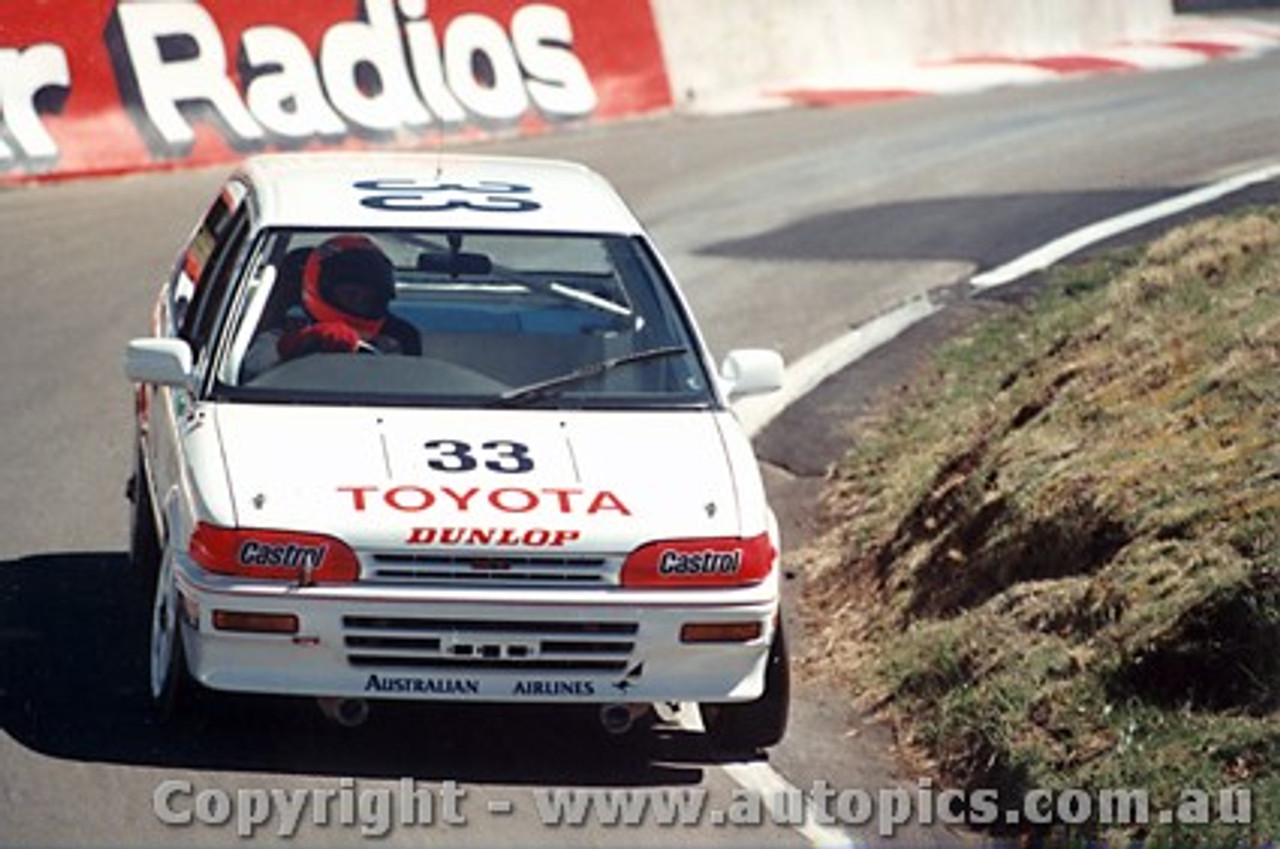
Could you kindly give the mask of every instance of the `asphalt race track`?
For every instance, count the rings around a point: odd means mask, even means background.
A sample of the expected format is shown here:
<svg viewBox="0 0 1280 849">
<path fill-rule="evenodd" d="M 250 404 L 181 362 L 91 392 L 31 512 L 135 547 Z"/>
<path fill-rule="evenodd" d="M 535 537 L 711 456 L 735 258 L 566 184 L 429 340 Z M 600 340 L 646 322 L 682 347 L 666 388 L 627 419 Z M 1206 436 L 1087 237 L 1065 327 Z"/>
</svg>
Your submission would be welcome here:
<svg viewBox="0 0 1280 849">
<path fill-rule="evenodd" d="M 145 332 L 152 295 L 225 169 L 0 192 L 0 409 L 3 420 L 0 496 L 0 844 L 39 846 L 173 846 L 235 843 L 238 816 L 269 791 L 328 791 L 334 801 L 326 824 L 307 812 L 296 845 L 347 845 L 362 839 L 358 790 L 416 781 L 439 804 L 433 824 L 389 824 L 385 845 L 802 845 L 834 837 L 781 826 L 716 825 L 708 815 L 699 826 L 549 826 L 539 821 L 538 791 L 560 787 L 706 792 L 716 806 L 742 800 L 744 775 L 782 775 L 795 787 L 883 788 L 917 779 L 894 771 L 884 732 L 846 715 L 837 696 L 812 683 L 800 686 L 791 734 L 765 767 L 716 764 L 693 732 L 672 730 L 647 749 L 616 746 L 582 717 L 538 710 L 388 708 L 354 732 L 328 725 L 308 702 L 210 696 L 192 718 L 159 729 L 144 721 L 146 613 L 124 579 L 131 398 L 119 366 L 126 339 Z M 1280 55 L 1153 74 L 1122 74 L 1044 86 L 854 108 L 644 121 L 489 146 L 507 152 L 576 158 L 599 168 L 621 188 L 671 259 L 715 353 L 750 344 L 778 347 L 790 361 L 916 295 L 963 306 L 969 276 L 1092 222 L 1280 159 Z M 805 499 L 838 445 L 839 413 L 862 388 L 847 381 L 791 410 L 791 425 L 766 432 L 760 444 L 792 534 L 805 532 Z M 243 804 L 220 825 L 164 825 L 153 801 L 167 787 L 171 804 L 199 820 L 219 820 L 219 803 Z M 454 791 L 462 821 L 450 824 L 439 792 Z M 279 844 L 278 816 L 258 828 L 258 837 Z M 1253 196 L 1276 198 L 1274 183 Z"/>
</svg>

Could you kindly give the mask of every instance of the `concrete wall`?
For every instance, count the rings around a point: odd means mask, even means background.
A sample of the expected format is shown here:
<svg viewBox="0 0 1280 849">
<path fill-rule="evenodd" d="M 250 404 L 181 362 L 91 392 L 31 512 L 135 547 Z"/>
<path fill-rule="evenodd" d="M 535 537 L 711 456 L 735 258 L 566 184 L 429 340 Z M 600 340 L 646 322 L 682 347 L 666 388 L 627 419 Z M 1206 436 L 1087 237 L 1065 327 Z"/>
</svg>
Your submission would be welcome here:
<svg viewBox="0 0 1280 849">
<path fill-rule="evenodd" d="M 486 133 L 541 132 L 561 125 L 614 120 L 684 106 L 710 110 L 758 107 L 777 91 L 856 84 L 889 70 L 962 57 L 1017 57 L 1059 55 L 1151 37 L 1173 18 L 1173 0 L 434 0 L 311 0 L 291 3 L 249 0 L 76 0 L 74 14 L 50 14 L 60 0 L 0 0 L 0 183 L 195 165 L 231 160 L 251 151 L 342 146 L 431 146 L 441 133 L 465 139 Z M 367 87 L 360 81 L 374 67 L 382 85 Z"/>
<path fill-rule="evenodd" d="M 837 84 L 866 72 L 967 56 L 1012 57 L 1058 55 L 1151 37 L 1173 19 L 1173 0 L 652 0 L 665 52 L 667 68 L 677 102 L 728 103 L 757 96 L 763 91 L 816 84 Z"/>
</svg>

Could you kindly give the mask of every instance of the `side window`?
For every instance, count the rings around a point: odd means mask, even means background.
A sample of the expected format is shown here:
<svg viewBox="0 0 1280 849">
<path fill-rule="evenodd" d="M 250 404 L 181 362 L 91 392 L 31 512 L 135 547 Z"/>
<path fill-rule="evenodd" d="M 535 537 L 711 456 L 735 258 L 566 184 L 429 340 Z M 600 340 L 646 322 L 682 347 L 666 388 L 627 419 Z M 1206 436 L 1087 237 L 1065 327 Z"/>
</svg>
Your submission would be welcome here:
<svg viewBox="0 0 1280 849">
<path fill-rule="evenodd" d="M 236 269 L 240 266 L 249 231 L 247 207 L 243 204 L 230 218 L 224 230 L 224 237 L 205 263 L 197 280 L 194 294 L 179 331 L 179 336 L 190 343 L 194 363 L 201 364 L 204 353 L 216 334 L 217 320 L 231 296 Z"/>
<path fill-rule="evenodd" d="M 175 328 L 184 328 L 189 322 L 189 313 L 199 296 L 202 282 L 213 273 L 219 251 L 229 237 L 236 213 L 242 207 L 247 191 L 237 180 L 227 183 L 212 204 L 191 237 L 174 272 L 170 288 L 170 314 Z"/>
</svg>

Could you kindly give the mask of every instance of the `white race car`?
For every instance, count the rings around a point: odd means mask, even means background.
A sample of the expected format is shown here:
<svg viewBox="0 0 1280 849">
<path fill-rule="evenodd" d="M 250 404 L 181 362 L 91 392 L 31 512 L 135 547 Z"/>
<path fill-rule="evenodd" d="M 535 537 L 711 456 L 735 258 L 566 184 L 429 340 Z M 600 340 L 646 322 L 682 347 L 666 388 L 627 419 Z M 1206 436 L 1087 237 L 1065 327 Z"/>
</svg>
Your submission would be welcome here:
<svg viewBox="0 0 1280 849">
<path fill-rule="evenodd" d="M 756 749 L 777 743 L 785 732 L 789 694 L 788 661 L 779 612 L 779 540 L 752 450 L 728 405 L 729 399 L 779 387 L 783 363 L 771 350 L 731 351 L 717 374 L 673 279 L 635 217 L 601 176 L 571 163 L 498 157 L 347 153 L 263 156 L 250 159 L 230 178 L 195 231 L 155 306 L 153 336 L 129 343 L 125 371 L 136 387 L 138 457 L 132 483 L 131 559 L 153 593 L 149 688 L 159 715 L 168 715 L 192 681 L 216 690 L 315 696 L 331 716 L 349 725 L 363 721 L 370 701 L 390 699 L 596 704 L 607 728 L 624 731 L 656 703 L 698 703 L 706 728 L 727 748 Z"/>
</svg>

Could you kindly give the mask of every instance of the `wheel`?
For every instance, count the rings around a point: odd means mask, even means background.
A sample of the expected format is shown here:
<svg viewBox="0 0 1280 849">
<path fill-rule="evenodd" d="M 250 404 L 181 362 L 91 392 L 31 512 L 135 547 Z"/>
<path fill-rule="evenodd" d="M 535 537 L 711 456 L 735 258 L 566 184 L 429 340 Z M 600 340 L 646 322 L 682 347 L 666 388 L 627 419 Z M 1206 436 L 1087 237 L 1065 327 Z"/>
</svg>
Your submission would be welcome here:
<svg viewBox="0 0 1280 849">
<path fill-rule="evenodd" d="M 128 494 L 132 503 L 130 529 L 130 559 L 134 574 L 144 598 L 148 599 L 151 613 L 148 633 L 149 679 L 148 691 L 153 719 L 159 722 L 169 721 L 185 703 L 184 692 L 190 689 L 180 631 L 180 604 L 172 570 L 172 555 L 165 551 L 156 522 L 145 465 L 139 448 L 135 463 L 135 470 L 128 487 Z"/>
<path fill-rule="evenodd" d="M 788 722 L 790 698 L 790 678 L 789 657 L 784 630 L 779 623 L 767 659 L 764 690 L 758 699 L 746 702 L 701 705 L 704 725 L 716 749 L 731 753 L 754 753 L 777 744 L 784 738 Z"/>
<path fill-rule="evenodd" d="M 149 643 L 149 691 L 153 719 L 163 724 L 178 714 L 185 705 L 192 685 L 189 681 L 180 630 L 181 624 L 180 599 L 173 576 L 173 555 L 165 551 L 161 556 L 156 574 Z"/>
</svg>

